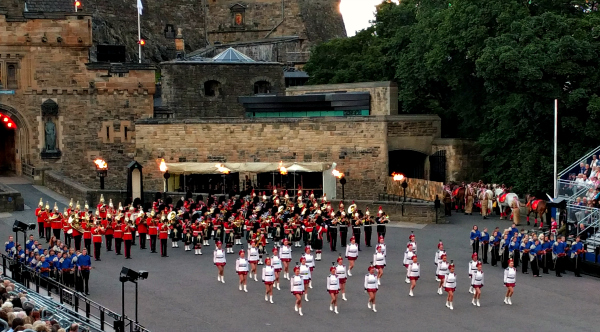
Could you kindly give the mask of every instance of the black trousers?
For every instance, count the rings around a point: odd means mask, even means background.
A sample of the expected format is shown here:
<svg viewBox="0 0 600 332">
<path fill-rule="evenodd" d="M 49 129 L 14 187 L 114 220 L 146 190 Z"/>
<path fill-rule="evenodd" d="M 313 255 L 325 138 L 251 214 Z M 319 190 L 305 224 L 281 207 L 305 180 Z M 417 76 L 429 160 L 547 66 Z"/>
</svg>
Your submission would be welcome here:
<svg viewBox="0 0 600 332">
<path fill-rule="evenodd" d="M 580 273 L 582 263 L 582 259 L 581 255 L 577 255 L 573 260 L 573 267 L 575 275 L 579 277 Z"/>
<path fill-rule="evenodd" d="M 50 242 L 49 241 L 51 237 L 52 231 L 51 227 L 46 227 L 45 230 L 45 234 L 46 242 Z"/>
<path fill-rule="evenodd" d="M 337 241 L 337 229 L 335 228 L 329 228 L 328 231 L 329 242 L 331 251 L 336 251 Z"/>
<path fill-rule="evenodd" d="M 521 264 L 522 262 L 522 271 L 523 273 L 527 273 L 528 272 L 529 254 L 527 253 L 523 253 L 522 259 Z"/>
<path fill-rule="evenodd" d="M 115 239 L 115 253 L 118 255 L 122 254 L 121 253 L 121 244 L 123 244 L 123 238 L 117 237 Z"/>
<path fill-rule="evenodd" d="M 557 257 L 555 261 L 555 272 L 556 276 L 557 276 L 561 275 L 562 269 L 563 261 L 562 257 Z"/>
<path fill-rule="evenodd" d="M 365 238 L 365 244 L 367 247 L 371 247 L 371 242 L 372 226 L 367 226 L 364 228 Z"/>
<path fill-rule="evenodd" d="M 94 257 L 96 260 L 100 260 L 101 246 L 102 243 L 100 242 L 94 242 Z"/>
<path fill-rule="evenodd" d="M 550 270 L 554 271 L 555 270 L 554 266 L 554 262 L 552 258 L 552 254 L 548 252 L 546 252 L 545 256 L 546 256 L 545 260 L 546 264 L 544 268 L 544 272 L 547 273 L 549 269 Z"/>
<path fill-rule="evenodd" d="M 107 251 L 112 251 L 112 247 L 113 235 L 105 235 L 105 238 Z"/>
<path fill-rule="evenodd" d="M 81 235 L 75 235 L 74 237 L 73 235 L 73 240 L 75 240 L 75 250 L 81 250 Z"/>
<path fill-rule="evenodd" d="M 56 239 L 56 240 L 60 240 L 60 236 L 61 232 L 62 229 L 52 229 L 53 234 Z"/>
<path fill-rule="evenodd" d="M 44 229 L 44 223 L 42 222 L 38 222 L 38 236 L 40 239 L 44 237 L 45 236 Z"/>
<path fill-rule="evenodd" d="M 89 284 L 88 286 L 89 281 L 90 271 L 88 270 L 81 270 L 81 276 L 82 274 L 84 292 L 87 294 L 89 293 Z"/>
<path fill-rule="evenodd" d="M 65 234 L 65 242 L 66 246 L 70 248 L 72 243 L 72 238 L 73 238 L 71 234 Z"/>
<path fill-rule="evenodd" d="M 347 238 L 348 228 L 346 227 L 340 227 L 340 243 L 341 247 L 346 247 L 347 242 Z"/>
<path fill-rule="evenodd" d="M 483 253 L 482 252 L 483 259 L 482 257 L 483 263 L 488 263 L 488 257 L 489 243 L 484 242 L 482 245 Z"/>
<path fill-rule="evenodd" d="M 125 244 L 125 257 L 127 258 L 131 258 L 131 252 L 132 240 L 124 240 Z"/>
<path fill-rule="evenodd" d="M 381 236 L 382 237 L 385 239 L 386 231 L 386 226 L 384 225 L 379 225 L 378 227 L 377 225 L 377 230 L 378 238 Z M 378 239 L 377 241 L 378 244 Z"/>
<path fill-rule="evenodd" d="M 531 266 L 532 272 L 534 276 L 539 276 L 539 263 L 540 261 L 537 256 L 531 261 Z"/>
<path fill-rule="evenodd" d="M 516 269 L 519 265 L 520 251 L 518 250 L 514 250 L 513 253 L 513 258 L 514 266 Z"/>
<path fill-rule="evenodd" d="M 140 249 L 146 249 L 146 237 L 147 233 L 139 233 L 139 237 Z"/>
<path fill-rule="evenodd" d="M 472 253 L 478 253 L 479 249 L 479 240 L 474 240 L 472 244 Z"/>
<path fill-rule="evenodd" d="M 132 245 L 135 246 L 136 244 L 135 239 L 136 241 L 136 233 L 134 232 L 132 232 L 132 238 L 131 242 L 132 240 Z"/>
<path fill-rule="evenodd" d="M 151 252 L 154 253 L 156 252 L 156 249 L 157 235 L 150 235 L 150 242 Z"/>
<path fill-rule="evenodd" d="M 509 252 L 508 248 L 505 248 L 501 258 L 502 258 L 501 260 L 502 268 L 505 269 L 508 267 L 508 262 Z"/>
<path fill-rule="evenodd" d="M 167 257 L 167 245 L 168 239 L 160 239 L 161 245 L 161 256 L 166 257 Z"/>
<path fill-rule="evenodd" d="M 83 271 L 77 271 L 75 275 L 74 283 L 75 289 L 76 291 L 80 292 L 84 292 L 84 284 L 82 274 Z M 89 277 L 89 273 L 88 271 L 88 275 Z"/>
<path fill-rule="evenodd" d="M 73 279 L 74 279 L 73 277 L 74 275 L 68 271 L 63 271 L 62 274 L 62 283 L 66 285 L 68 287 L 72 287 L 74 286 Z"/>
<path fill-rule="evenodd" d="M 91 245 L 92 239 L 84 239 L 84 245 L 88 252 L 89 254 L 91 251 Z"/>
<path fill-rule="evenodd" d="M 355 236 L 355 241 L 359 249 L 360 252 L 361 248 L 360 250 L 361 246 L 360 247 L 361 240 L 361 229 L 357 227 L 353 227 L 352 229 L 353 233 L 354 238 Z"/>
<path fill-rule="evenodd" d="M 493 246 L 491 253 L 491 264 L 492 266 L 496 266 L 499 259 L 499 246 Z"/>
</svg>

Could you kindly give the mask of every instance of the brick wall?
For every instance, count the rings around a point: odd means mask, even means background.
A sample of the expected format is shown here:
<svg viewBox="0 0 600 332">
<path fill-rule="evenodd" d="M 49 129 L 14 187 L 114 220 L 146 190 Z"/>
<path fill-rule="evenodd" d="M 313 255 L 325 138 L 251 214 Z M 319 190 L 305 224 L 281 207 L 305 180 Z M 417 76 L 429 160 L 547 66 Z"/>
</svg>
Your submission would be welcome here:
<svg viewBox="0 0 600 332">
<path fill-rule="evenodd" d="M 283 74 L 283 64 L 226 64 L 187 62 L 168 62 L 161 64 L 163 87 L 162 93 L 163 105 L 173 111 L 175 118 L 215 117 L 244 117 L 244 107 L 236 100 L 240 96 L 254 95 L 254 83 L 258 81 L 267 81 L 271 83 L 271 93 L 279 93 L 284 91 L 285 85 Z M 206 96 L 204 87 L 205 81 L 214 80 L 220 82 L 220 89 L 216 96 Z"/>
<path fill-rule="evenodd" d="M 468 182 L 480 180 L 484 173 L 483 166 L 483 161 L 479 149 L 474 141 L 455 139 L 437 139 L 433 141 L 432 148 L 434 152 L 441 150 L 446 150 L 446 175 L 447 181 L 464 181 Z"/>
<path fill-rule="evenodd" d="M 386 123 L 382 116 L 358 119 L 346 119 L 326 118 L 315 120 L 292 119 L 186 120 L 160 120 L 156 119 L 140 121 L 136 124 L 136 133 L 137 159 L 144 167 L 145 187 L 148 191 L 161 190 L 163 183 L 162 174 L 158 171 L 157 158 L 164 158 L 168 162 L 178 162 L 182 157 L 188 162 L 213 162 L 217 160 L 224 162 L 270 162 L 287 161 L 336 162 L 338 169 L 348 174 L 345 189 L 346 197 L 373 199 L 384 190 L 388 161 L 386 139 Z M 337 192 L 341 192 L 340 184 Z"/>
<path fill-rule="evenodd" d="M 407 185 L 406 192 L 406 196 L 410 198 L 414 198 L 429 201 L 434 201 L 437 196 L 441 200 L 443 196 L 443 184 L 444 183 L 420 179 L 406 178 Z M 393 181 L 392 177 L 388 177 L 386 180 L 387 186 L 387 194 L 390 194 L 402 197 L 404 196 L 404 190 L 401 186 L 402 182 Z"/>
</svg>

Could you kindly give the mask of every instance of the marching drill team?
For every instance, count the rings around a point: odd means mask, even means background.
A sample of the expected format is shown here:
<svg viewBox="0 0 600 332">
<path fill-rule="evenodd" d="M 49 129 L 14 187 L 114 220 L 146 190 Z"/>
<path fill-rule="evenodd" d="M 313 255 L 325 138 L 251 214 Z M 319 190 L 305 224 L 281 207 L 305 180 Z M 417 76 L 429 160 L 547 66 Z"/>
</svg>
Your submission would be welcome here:
<svg viewBox="0 0 600 332">
<path fill-rule="evenodd" d="M 359 256 L 362 231 L 366 247 L 371 247 L 372 227 L 376 227 L 377 241 L 370 265 L 364 277 L 364 290 L 368 295 L 368 308 L 376 312 L 376 294 L 382 283 L 383 273 L 387 263 L 385 238 L 388 215 L 380 208 L 373 218 L 367 208 L 363 214 L 353 202 L 346 212 L 342 202 L 336 211 L 324 196 L 318 201 L 313 194 L 303 196 L 300 189 L 297 197 L 281 195 L 275 190 L 269 198 L 263 191 L 261 198 L 252 192 L 248 197 L 217 202 L 211 197 L 205 205 L 203 199 L 182 198 L 175 206 L 157 199 L 148 213 L 133 205 L 114 207 L 112 200 L 107 204 L 102 196 L 95 212 L 90 211 L 87 202 L 83 209 L 72 201 L 62 214 L 55 203 L 53 211 L 41 201 L 35 213 L 39 227 L 39 237 L 50 245 L 47 251 L 32 235 L 24 248 L 10 237 L 5 249 L 9 255 L 34 269 L 42 276 L 54 279 L 89 294 L 88 281 L 92 263 L 89 254 L 93 242 L 93 257 L 100 262 L 102 244 L 106 243 L 106 251 L 112 251 L 113 239 L 115 254 L 120 256 L 123 243 L 126 260 L 132 258 L 131 247 L 139 235 L 140 249 L 146 249 L 146 239 L 150 241 L 150 251 L 156 254 L 156 243 L 160 240 L 161 257 L 167 257 L 167 244 L 170 237 L 172 248 L 179 248 L 179 240 L 184 242 L 185 252 L 194 249 L 194 255 L 202 255 L 202 249 L 214 240 L 213 262 L 217 269 L 217 280 L 224 284 L 227 255 L 235 254 L 233 245 L 243 246 L 242 239 L 246 240 L 248 248 L 239 250 L 235 265 L 239 291 L 248 292 L 248 278 L 258 281 L 258 265 L 262 266 L 260 274 L 265 287 L 265 302 L 274 303 L 274 288 L 281 290 L 280 280 L 284 279 L 290 281 L 290 291 L 295 299 L 294 311 L 303 316 L 302 304 L 309 301 L 309 290 L 313 289 L 312 275 L 322 254 L 324 236 L 327 236 L 331 251 L 336 251 L 338 230 L 341 246 L 345 248 L 345 256 L 340 255 L 330 268 L 324 288 L 330 295 L 330 311 L 338 314 L 338 294 L 346 302 L 346 286 Z M 534 276 L 539 276 L 540 268 L 546 274 L 551 264 L 558 277 L 564 270 L 568 254 L 579 263 L 584 249 L 578 240 L 569 248 L 560 237 L 555 243 L 553 237 L 523 234 L 514 225 L 502 233 L 497 229 L 490 235 L 485 228 L 481 233 L 475 225 L 470 235 L 473 254 L 468 269 L 473 306 L 479 306 L 484 282 L 483 264 L 487 264 L 488 252 L 494 267 L 499 261 L 504 269 L 504 284 L 507 290 L 504 303 L 511 305 L 516 283 L 517 268 L 520 260 L 523 273 L 528 273 L 527 266 L 531 265 Z M 453 299 L 457 281 L 454 261 L 449 261 L 441 239 L 434 258 L 438 294 L 447 293 L 446 306 L 453 311 Z M 415 236 L 411 231 L 403 260 L 406 271 L 405 282 L 410 285 L 408 295 L 413 297 L 421 272 L 421 267 L 417 257 L 417 244 Z M 303 252 L 296 262 L 291 275 L 289 271 L 293 248 L 303 248 Z M 266 256 L 266 247 L 273 240 L 273 248 L 270 256 Z M 348 228 L 352 228 L 352 234 L 347 244 Z"/>
</svg>

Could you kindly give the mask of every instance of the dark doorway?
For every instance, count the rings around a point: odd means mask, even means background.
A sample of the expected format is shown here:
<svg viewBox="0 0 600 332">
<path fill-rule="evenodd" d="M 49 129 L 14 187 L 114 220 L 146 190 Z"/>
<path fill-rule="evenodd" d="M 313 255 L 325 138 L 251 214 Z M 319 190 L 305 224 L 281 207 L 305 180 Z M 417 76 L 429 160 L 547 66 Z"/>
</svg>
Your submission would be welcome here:
<svg viewBox="0 0 600 332">
<path fill-rule="evenodd" d="M 15 141 L 16 129 L 7 128 L 4 124 L 0 123 L 0 174 L 16 172 L 16 148 Z"/>
<path fill-rule="evenodd" d="M 266 191 L 267 193 L 271 193 L 273 189 L 283 190 L 287 190 L 289 195 L 296 195 L 298 189 L 300 186 L 305 194 L 313 191 L 315 197 L 320 197 L 322 194 L 323 174 L 320 172 L 290 172 L 286 175 L 283 175 L 278 172 L 270 172 L 266 173 L 257 173 L 257 184 L 254 186 L 260 191 Z"/>
<path fill-rule="evenodd" d="M 428 156 L 425 154 L 420 152 L 409 150 L 398 150 L 389 152 L 389 174 L 394 173 L 394 172 L 404 174 L 406 177 L 411 178 L 424 179 L 425 173 L 425 160 Z"/>
<path fill-rule="evenodd" d="M 195 174 L 179 175 L 180 179 L 179 178 L 180 187 L 177 191 L 185 191 L 189 190 L 194 193 L 199 193 L 220 194 L 227 193 L 225 194 L 239 193 L 239 173 L 231 173 L 226 175 L 220 174 Z"/>
<path fill-rule="evenodd" d="M 446 181 L 446 150 L 440 150 L 433 154 L 434 155 L 429 156 L 431 172 L 430 179 L 432 181 L 442 182 L 445 183 Z"/>
</svg>

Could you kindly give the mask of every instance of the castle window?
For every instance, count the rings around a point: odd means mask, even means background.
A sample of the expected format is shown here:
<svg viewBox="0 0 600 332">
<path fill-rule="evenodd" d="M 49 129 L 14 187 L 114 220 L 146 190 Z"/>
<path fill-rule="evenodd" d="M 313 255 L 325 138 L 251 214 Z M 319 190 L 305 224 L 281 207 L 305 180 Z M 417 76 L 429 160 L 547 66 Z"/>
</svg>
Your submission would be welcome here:
<svg viewBox="0 0 600 332">
<path fill-rule="evenodd" d="M 269 82 L 265 81 L 259 81 L 254 83 L 254 94 L 267 94 L 271 92 L 271 85 Z"/>
<path fill-rule="evenodd" d="M 219 82 L 215 80 L 211 80 L 204 83 L 204 95 L 208 97 L 220 96 L 220 90 L 221 86 L 220 82 Z"/>
<path fill-rule="evenodd" d="M 17 89 L 18 87 L 17 74 L 17 65 L 12 63 L 8 64 L 7 65 L 7 88 L 10 89 Z"/>
</svg>

